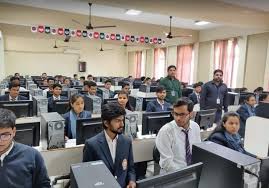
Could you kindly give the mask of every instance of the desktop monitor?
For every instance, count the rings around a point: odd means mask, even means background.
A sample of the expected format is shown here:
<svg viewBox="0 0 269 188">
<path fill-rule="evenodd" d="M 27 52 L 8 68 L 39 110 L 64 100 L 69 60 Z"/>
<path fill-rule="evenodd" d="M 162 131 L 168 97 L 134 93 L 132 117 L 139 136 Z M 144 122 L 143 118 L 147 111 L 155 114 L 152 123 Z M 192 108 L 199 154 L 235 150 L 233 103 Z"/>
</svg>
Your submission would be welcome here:
<svg viewBox="0 0 269 188">
<path fill-rule="evenodd" d="M 60 96 L 64 96 L 68 98 L 68 91 L 65 90 L 64 92 L 63 89 L 60 95 Z M 48 91 L 47 94 L 47 98 L 52 97 L 53 93 L 50 91 Z"/>
<path fill-rule="evenodd" d="M 80 89 L 79 94 L 84 95 L 88 95 L 88 91 L 81 90 Z"/>
<path fill-rule="evenodd" d="M 215 120 L 215 115 L 217 110 L 215 109 L 209 109 L 207 110 L 201 110 L 197 112 L 195 117 L 195 121 L 200 127 L 201 128 L 205 129 L 205 130 L 210 127 L 212 127 Z"/>
<path fill-rule="evenodd" d="M 163 126 L 167 123 L 173 120 L 173 119 L 172 115 L 170 111 L 165 111 L 167 112 L 147 112 L 143 113 L 142 118 L 142 135 L 147 135 L 151 133 L 158 133 L 158 132 L 161 128 Z"/>
<path fill-rule="evenodd" d="M 269 103 L 260 102 L 256 107 L 256 116 L 257 116 L 265 118 L 269 118 Z"/>
<path fill-rule="evenodd" d="M 104 104 L 117 103 L 118 103 L 118 99 L 116 98 L 111 98 L 107 99 L 104 99 L 103 105 Z"/>
<path fill-rule="evenodd" d="M 26 117 L 32 117 L 33 115 L 33 101 L 27 100 L 23 100 L 19 101 L 0 101 L 0 108 L 3 108 L 8 109 L 14 112 L 17 118 Z"/>
<path fill-rule="evenodd" d="M 77 145 L 82 144 L 84 144 L 86 140 L 92 137 L 93 137 L 99 133 L 103 130 L 103 125 L 102 121 L 100 117 L 96 118 L 94 118 L 78 119 L 76 125 L 76 143 Z"/>
<path fill-rule="evenodd" d="M 135 79 L 133 82 L 133 89 L 139 89 L 142 84 L 142 83 L 141 79 Z"/>
<path fill-rule="evenodd" d="M 193 93 L 193 88 L 183 88 L 182 91 L 182 96 L 185 97 L 189 97 L 190 94 Z"/>
<path fill-rule="evenodd" d="M 260 176 L 261 186 L 262 184 L 261 188 L 268 188 L 269 186 L 269 157 L 266 157 L 266 158 L 261 159 L 261 165 L 260 174 L 259 178 Z M 268 151 L 268 156 L 269 156 L 269 152 Z"/>
<path fill-rule="evenodd" d="M 19 91 L 19 95 L 26 97 L 28 101 L 30 98 L 29 91 Z M 9 91 L 5 91 L 5 94 L 9 94 Z"/>
<path fill-rule="evenodd" d="M 55 100 L 54 102 L 53 100 L 53 105 L 52 112 L 58 112 L 60 114 L 64 114 L 68 112 L 69 110 L 69 100 Z"/>
<path fill-rule="evenodd" d="M 16 124 L 16 134 L 14 138 L 14 139 L 16 142 L 24 144 L 30 146 L 39 146 L 40 138 L 40 122 L 28 122 L 26 123 Z"/>
<path fill-rule="evenodd" d="M 247 96 L 248 95 L 252 94 L 252 95 L 255 93 L 247 92 L 240 92 L 239 101 L 239 105 L 244 104 L 245 101 Z"/>
<path fill-rule="evenodd" d="M 198 188 L 203 165 L 204 164 L 200 162 L 195 164 L 194 164 L 185 168 L 168 173 L 155 176 L 138 181 L 137 182 L 137 188 L 188 188 Z"/>
</svg>

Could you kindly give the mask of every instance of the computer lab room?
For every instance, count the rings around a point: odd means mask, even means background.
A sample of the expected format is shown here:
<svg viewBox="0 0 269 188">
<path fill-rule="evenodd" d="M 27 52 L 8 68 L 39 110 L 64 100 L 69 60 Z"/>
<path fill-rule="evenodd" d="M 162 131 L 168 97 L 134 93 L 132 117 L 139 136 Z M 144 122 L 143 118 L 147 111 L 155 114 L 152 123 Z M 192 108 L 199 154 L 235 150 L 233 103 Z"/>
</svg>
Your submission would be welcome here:
<svg viewBox="0 0 269 188">
<path fill-rule="evenodd" d="M 115 0 L 0 0 L 0 188 L 213 188 L 269 188 L 269 12 L 269 0 L 176 0 L 135 1 Z"/>
</svg>

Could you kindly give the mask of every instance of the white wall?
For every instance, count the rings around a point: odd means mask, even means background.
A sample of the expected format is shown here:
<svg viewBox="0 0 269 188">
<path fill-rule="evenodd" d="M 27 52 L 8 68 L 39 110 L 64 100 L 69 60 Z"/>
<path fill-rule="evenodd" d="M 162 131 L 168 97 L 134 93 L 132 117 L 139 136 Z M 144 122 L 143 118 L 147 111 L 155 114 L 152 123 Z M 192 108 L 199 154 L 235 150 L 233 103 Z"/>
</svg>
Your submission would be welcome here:
<svg viewBox="0 0 269 188">
<path fill-rule="evenodd" d="M 5 76 L 5 71 L 4 56 L 4 41 L 3 36 L 1 30 L 0 33 L 0 80 L 2 80 Z"/>
<path fill-rule="evenodd" d="M 101 52 L 99 51 L 100 43 L 96 42 L 86 42 L 60 43 L 57 45 L 68 45 L 79 50 L 75 50 L 80 54 L 67 54 L 63 53 L 64 48 L 53 49 L 54 40 L 17 37 L 12 36 L 8 36 L 4 38 L 6 43 L 5 48 L 5 65 L 6 75 L 13 74 L 15 72 L 19 72 L 23 75 L 27 74 L 34 75 L 39 75 L 43 72 L 46 72 L 50 75 L 61 74 L 71 76 L 75 73 L 78 73 L 78 61 L 79 59 L 87 62 L 87 66 L 86 73 L 82 73 L 78 75 L 92 74 L 95 76 L 128 76 L 128 62 L 126 50 L 123 47 L 114 45 L 104 45 L 103 49 L 113 49 L 113 50 Z"/>
</svg>

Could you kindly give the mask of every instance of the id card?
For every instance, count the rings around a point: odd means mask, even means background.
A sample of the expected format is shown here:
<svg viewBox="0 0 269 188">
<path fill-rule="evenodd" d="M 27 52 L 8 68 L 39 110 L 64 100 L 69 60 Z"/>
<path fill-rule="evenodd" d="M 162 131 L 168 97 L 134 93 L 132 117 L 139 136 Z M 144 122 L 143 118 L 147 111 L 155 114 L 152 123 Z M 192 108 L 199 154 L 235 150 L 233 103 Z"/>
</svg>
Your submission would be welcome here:
<svg viewBox="0 0 269 188">
<path fill-rule="evenodd" d="M 177 95 L 176 94 L 174 90 L 172 91 L 171 92 L 172 97 L 173 96 Z"/>
<path fill-rule="evenodd" d="M 220 98 L 217 98 L 216 103 L 219 104 L 220 104 Z"/>
</svg>

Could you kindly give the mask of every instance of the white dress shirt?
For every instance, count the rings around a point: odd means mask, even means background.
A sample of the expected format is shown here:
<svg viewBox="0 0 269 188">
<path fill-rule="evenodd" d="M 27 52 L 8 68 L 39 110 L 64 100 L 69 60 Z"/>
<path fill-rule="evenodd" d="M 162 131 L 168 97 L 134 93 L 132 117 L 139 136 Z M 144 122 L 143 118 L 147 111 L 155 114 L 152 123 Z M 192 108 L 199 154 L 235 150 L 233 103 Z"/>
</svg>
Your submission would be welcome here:
<svg viewBox="0 0 269 188">
<path fill-rule="evenodd" d="M 15 99 L 14 97 L 14 100 L 13 99 L 9 94 L 9 101 L 14 101 L 18 101 L 18 95 Z"/>
<path fill-rule="evenodd" d="M 12 141 L 10 148 L 4 153 L 0 156 L 0 165 L 3 166 L 3 163 L 4 159 L 10 152 L 14 146 L 14 142 Z"/>
<path fill-rule="evenodd" d="M 54 101 L 57 100 L 61 100 L 60 95 L 57 97 L 53 95 L 53 99 Z"/>
<path fill-rule="evenodd" d="M 186 136 L 184 132 L 182 132 L 183 128 L 178 126 L 174 120 L 173 120 L 162 127 L 158 133 L 156 140 L 156 146 L 160 153 L 160 161 L 159 163 L 161 168 L 166 172 L 171 172 L 182 168 L 187 166 L 186 159 L 186 155 L 185 142 Z M 192 121 L 190 121 L 188 136 L 189 138 L 190 147 L 192 150 L 192 144 L 201 142 L 200 129 L 199 125 L 196 123 Z"/>
<path fill-rule="evenodd" d="M 159 103 L 162 108 L 163 111 L 164 109 L 164 100 L 163 102 L 159 101 L 158 97 L 157 99 L 158 104 Z"/>
<path fill-rule="evenodd" d="M 104 129 L 106 140 L 108 144 L 110 152 L 113 162 L 113 163 L 115 162 L 116 152 L 117 143 L 118 135 L 114 138 L 114 140 L 111 139 L 108 135 Z"/>
</svg>

